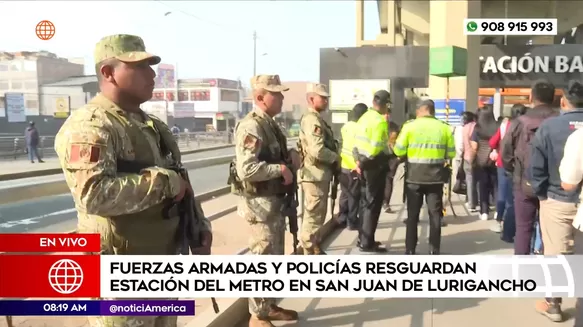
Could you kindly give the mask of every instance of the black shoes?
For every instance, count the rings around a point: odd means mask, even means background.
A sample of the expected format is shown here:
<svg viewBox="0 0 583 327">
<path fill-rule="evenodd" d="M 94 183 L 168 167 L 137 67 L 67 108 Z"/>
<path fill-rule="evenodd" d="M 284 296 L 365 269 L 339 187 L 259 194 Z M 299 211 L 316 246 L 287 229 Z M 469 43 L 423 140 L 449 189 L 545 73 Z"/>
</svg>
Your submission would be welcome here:
<svg viewBox="0 0 583 327">
<path fill-rule="evenodd" d="M 388 252 L 386 248 L 379 242 L 375 242 L 374 246 L 366 247 L 361 246 L 361 244 L 359 240 L 357 243 L 357 246 L 361 252 L 370 253 L 384 253 Z"/>
</svg>

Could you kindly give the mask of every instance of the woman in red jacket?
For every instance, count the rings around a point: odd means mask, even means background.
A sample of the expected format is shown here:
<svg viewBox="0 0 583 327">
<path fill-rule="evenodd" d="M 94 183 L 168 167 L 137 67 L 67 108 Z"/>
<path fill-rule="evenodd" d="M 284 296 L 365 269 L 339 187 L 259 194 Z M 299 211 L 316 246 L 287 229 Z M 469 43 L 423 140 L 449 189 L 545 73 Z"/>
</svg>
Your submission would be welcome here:
<svg viewBox="0 0 583 327">
<path fill-rule="evenodd" d="M 512 177 L 507 175 L 502 163 L 501 152 L 501 148 L 502 140 L 509 129 L 512 121 L 526 112 L 527 108 L 523 105 L 519 104 L 515 104 L 511 109 L 511 113 L 510 118 L 505 118 L 496 132 L 491 138 L 489 142 L 490 148 L 493 149 L 490 158 L 496 162 L 498 190 L 495 219 L 497 220 L 491 230 L 498 233 L 502 232 L 501 239 L 506 242 L 511 243 L 513 242 L 515 231 L 515 220 L 514 205 L 512 187 Z"/>
</svg>

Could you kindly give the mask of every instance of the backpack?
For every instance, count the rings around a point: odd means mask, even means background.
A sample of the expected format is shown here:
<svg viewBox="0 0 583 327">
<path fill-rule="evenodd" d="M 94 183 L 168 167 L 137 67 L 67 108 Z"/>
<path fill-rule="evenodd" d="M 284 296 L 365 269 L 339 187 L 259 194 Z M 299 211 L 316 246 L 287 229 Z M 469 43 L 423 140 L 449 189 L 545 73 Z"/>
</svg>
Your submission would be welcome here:
<svg viewBox="0 0 583 327">
<path fill-rule="evenodd" d="M 478 148 L 476 156 L 476 165 L 481 168 L 485 168 L 493 165 L 493 161 L 491 160 L 490 155 L 491 150 L 490 149 L 488 140 L 481 140 L 481 139 L 477 142 L 478 144 Z"/>
<path fill-rule="evenodd" d="M 531 143 L 538 129 L 544 120 L 557 114 L 551 113 L 549 116 L 548 114 L 528 117 L 525 115 L 518 118 L 521 123 L 521 132 L 516 144 L 515 153 L 515 170 L 519 180 L 517 181 L 520 185 L 521 189 L 526 197 L 531 198 L 537 198 L 530 183 L 528 173 L 528 167 L 530 166 L 530 162 L 532 149 Z"/>
</svg>

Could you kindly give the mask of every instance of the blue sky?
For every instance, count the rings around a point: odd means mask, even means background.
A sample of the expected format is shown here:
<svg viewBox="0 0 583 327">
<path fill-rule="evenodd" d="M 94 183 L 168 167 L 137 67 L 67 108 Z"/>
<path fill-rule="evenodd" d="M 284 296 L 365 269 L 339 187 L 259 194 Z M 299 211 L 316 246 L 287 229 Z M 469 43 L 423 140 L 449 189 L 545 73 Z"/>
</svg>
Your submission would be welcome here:
<svg viewBox="0 0 583 327">
<path fill-rule="evenodd" d="M 96 42 L 105 35 L 124 33 L 140 35 L 145 41 L 148 50 L 161 56 L 164 63 L 177 64 L 179 78 L 214 77 L 248 80 L 253 71 L 253 50 L 252 34 L 255 29 L 258 34 L 258 52 L 257 73 L 278 73 L 283 80 L 294 81 L 308 80 L 315 81 L 319 79 L 319 47 L 355 46 L 355 2 L 350 0 L 338 1 L 325 0 L 255 1 L 216 1 L 72 1 L 63 2 L 51 1 L 0 1 L 3 13 L 10 13 L 0 20 L 0 50 L 10 51 L 25 50 L 29 51 L 46 50 L 63 57 L 84 57 L 86 61 L 86 73 L 93 74 L 92 50 Z M 366 39 L 373 39 L 378 32 L 378 18 L 375 1 L 366 1 Z M 50 20 L 56 25 L 56 36 L 45 42 L 35 36 L 35 25 L 42 20 Z"/>
</svg>

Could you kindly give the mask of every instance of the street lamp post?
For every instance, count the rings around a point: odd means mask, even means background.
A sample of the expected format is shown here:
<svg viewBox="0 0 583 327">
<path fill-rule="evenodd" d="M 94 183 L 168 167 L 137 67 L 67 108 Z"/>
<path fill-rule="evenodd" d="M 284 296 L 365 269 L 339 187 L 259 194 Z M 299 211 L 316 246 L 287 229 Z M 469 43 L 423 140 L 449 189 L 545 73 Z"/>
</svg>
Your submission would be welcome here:
<svg viewBox="0 0 583 327">
<path fill-rule="evenodd" d="M 257 74 L 257 56 L 258 58 L 257 51 L 257 33 L 255 30 L 253 33 L 253 76 L 256 76 Z M 267 55 L 269 53 L 262 53 L 260 56 L 262 57 Z"/>
</svg>

